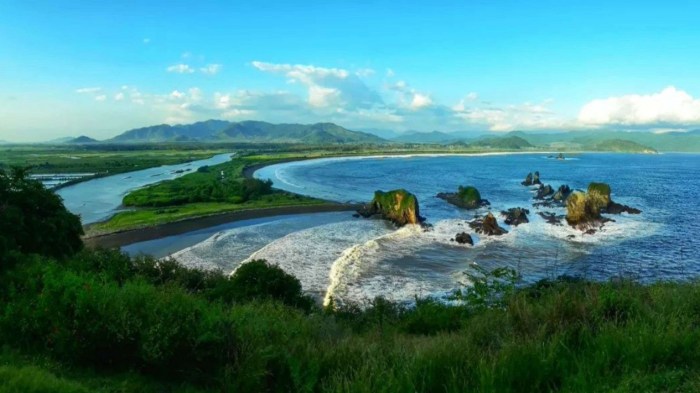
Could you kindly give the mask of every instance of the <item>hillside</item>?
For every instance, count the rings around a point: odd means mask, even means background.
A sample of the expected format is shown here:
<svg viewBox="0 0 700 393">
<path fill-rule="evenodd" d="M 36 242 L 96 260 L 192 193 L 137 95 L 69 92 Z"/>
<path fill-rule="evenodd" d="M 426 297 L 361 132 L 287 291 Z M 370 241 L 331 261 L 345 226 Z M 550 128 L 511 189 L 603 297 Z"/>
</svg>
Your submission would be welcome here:
<svg viewBox="0 0 700 393">
<path fill-rule="evenodd" d="M 597 146 L 604 147 L 601 142 L 613 140 L 623 140 L 635 143 L 657 151 L 676 152 L 700 152 L 700 133 L 696 131 L 686 132 L 672 132 L 659 134 L 648 132 L 595 131 L 575 131 L 560 133 L 540 133 L 516 131 L 508 133 L 507 135 L 520 137 L 537 146 L 556 149 L 563 148 L 574 150 L 591 150 Z"/>
<path fill-rule="evenodd" d="M 190 141 L 208 142 L 299 143 L 321 144 L 350 143 L 380 143 L 385 140 L 374 135 L 349 130 L 332 123 L 320 123 L 308 125 L 296 124 L 275 124 L 257 121 L 230 122 L 218 120 L 210 120 L 191 124 L 170 126 L 165 124 L 131 130 L 109 140 L 113 143 L 144 143 Z"/>
<path fill-rule="evenodd" d="M 516 136 L 506 136 L 502 137 L 483 138 L 469 143 L 470 146 L 477 147 L 481 147 L 494 149 L 515 150 L 533 148 L 534 146 L 522 137 Z"/>
<path fill-rule="evenodd" d="M 416 131 L 412 132 L 407 132 L 396 137 L 391 140 L 395 142 L 410 143 L 448 143 L 457 139 L 457 137 L 448 133 L 438 131 L 426 132 L 419 132 Z"/>
<path fill-rule="evenodd" d="M 73 144 L 84 144 L 95 143 L 100 142 L 97 140 L 84 135 L 67 141 L 64 143 Z"/>
<path fill-rule="evenodd" d="M 626 153 L 657 153 L 656 150 L 649 147 L 632 141 L 619 139 L 613 139 L 611 140 L 607 140 L 600 142 L 593 146 L 591 150 L 600 151 L 621 152 Z"/>
</svg>

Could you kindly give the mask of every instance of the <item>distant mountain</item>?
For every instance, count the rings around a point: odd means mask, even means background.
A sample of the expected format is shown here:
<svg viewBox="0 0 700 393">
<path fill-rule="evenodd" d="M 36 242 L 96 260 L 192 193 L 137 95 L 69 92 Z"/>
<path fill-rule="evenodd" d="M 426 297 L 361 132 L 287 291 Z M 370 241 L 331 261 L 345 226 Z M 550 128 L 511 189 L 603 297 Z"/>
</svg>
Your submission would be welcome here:
<svg viewBox="0 0 700 393">
<path fill-rule="evenodd" d="M 533 148 L 534 146 L 522 137 L 511 135 L 510 136 L 483 138 L 470 142 L 469 146 L 489 148 L 493 149 L 516 150 Z"/>
<path fill-rule="evenodd" d="M 633 141 L 618 139 L 614 139 L 610 140 L 606 140 L 595 144 L 591 150 L 600 151 L 620 152 L 631 153 L 649 153 L 647 154 L 658 153 L 655 149 L 645 146 Z"/>
<path fill-rule="evenodd" d="M 600 142 L 612 140 L 623 140 L 633 142 L 648 148 L 659 151 L 675 152 L 700 152 L 700 132 L 694 131 L 665 133 L 657 134 L 649 132 L 632 132 L 601 130 L 593 131 L 575 131 L 560 133 L 534 133 L 518 131 L 508 133 L 507 135 L 520 137 L 534 145 L 549 149 L 591 150 L 598 146 L 603 147 Z"/>
<path fill-rule="evenodd" d="M 452 142 L 458 139 L 453 135 L 446 133 L 438 131 L 426 132 L 422 132 L 415 131 L 404 133 L 392 139 L 392 141 L 398 142 L 409 143 L 424 143 L 439 144 Z"/>
<path fill-rule="evenodd" d="M 397 137 L 401 134 L 393 130 L 386 129 L 370 128 L 364 128 L 357 131 L 359 131 L 367 133 L 378 136 L 381 138 L 391 140 L 389 139 L 393 139 Z"/>
<path fill-rule="evenodd" d="M 62 137 L 54 139 L 45 142 L 41 142 L 39 143 L 48 144 L 62 144 L 67 143 L 75 139 L 75 137 Z"/>
<path fill-rule="evenodd" d="M 320 123 L 308 125 L 296 124 L 275 124 L 258 121 L 229 122 L 218 120 L 210 120 L 187 125 L 160 125 L 130 130 L 110 140 L 113 143 L 143 143 L 189 141 L 210 142 L 242 142 L 265 143 L 306 143 L 313 144 L 336 143 L 381 143 L 385 141 L 378 136 L 366 133 L 348 130 L 333 123 Z"/>
<path fill-rule="evenodd" d="M 65 142 L 65 143 L 70 144 L 88 144 L 100 142 L 97 140 L 84 135 L 76 138 L 74 138 Z"/>
</svg>

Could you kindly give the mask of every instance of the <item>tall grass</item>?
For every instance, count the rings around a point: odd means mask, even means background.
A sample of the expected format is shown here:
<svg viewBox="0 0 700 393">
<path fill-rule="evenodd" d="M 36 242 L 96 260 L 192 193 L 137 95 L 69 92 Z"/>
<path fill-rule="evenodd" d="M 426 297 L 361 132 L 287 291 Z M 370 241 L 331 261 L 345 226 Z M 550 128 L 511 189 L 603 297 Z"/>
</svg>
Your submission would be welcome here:
<svg viewBox="0 0 700 393">
<path fill-rule="evenodd" d="M 206 391 L 277 392 L 437 392 L 662 391 L 698 391 L 700 385 L 700 286 L 696 283 L 661 283 L 645 286 L 631 282 L 597 283 L 578 281 L 549 281 L 507 294 L 491 306 L 452 306 L 425 299 L 407 308 L 377 298 L 368 309 L 348 305 L 339 309 L 297 308 L 270 298 L 253 296 L 239 297 L 226 275 L 189 270 L 172 263 L 158 264 L 148 258 L 133 260 L 113 252 L 85 252 L 62 263 L 35 257 L 26 259 L 0 276 L 0 343 L 27 356 L 47 357 L 76 372 L 69 380 L 36 363 L 18 365 L 0 363 L 0 376 L 18 386 L 31 378 L 56 388 L 52 391 L 98 391 L 90 370 L 100 378 L 100 388 L 119 390 L 125 375 L 143 380 L 142 391 L 165 391 L 175 386 Z"/>
</svg>

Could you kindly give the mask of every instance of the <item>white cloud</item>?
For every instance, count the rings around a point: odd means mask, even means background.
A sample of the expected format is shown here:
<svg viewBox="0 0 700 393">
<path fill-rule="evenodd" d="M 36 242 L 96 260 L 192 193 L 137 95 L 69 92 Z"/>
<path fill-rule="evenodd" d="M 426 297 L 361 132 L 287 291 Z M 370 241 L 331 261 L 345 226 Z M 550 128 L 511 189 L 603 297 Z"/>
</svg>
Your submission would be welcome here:
<svg viewBox="0 0 700 393">
<path fill-rule="evenodd" d="M 283 75 L 293 84 L 298 83 L 307 88 L 307 101 L 310 106 L 317 108 L 328 108 L 333 104 L 336 108 L 342 108 L 348 110 L 355 110 L 361 108 L 367 109 L 377 105 L 384 105 L 380 95 L 374 90 L 369 88 L 358 76 L 357 72 L 351 72 L 344 69 L 319 67 L 311 65 L 276 64 L 257 61 L 252 61 L 253 67 L 264 72 Z M 368 70 L 359 70 L 360 74 Z"/>
<path fill-rule="evenodd" d="M 125 97 L 123 92 L 118 92 L 118 93 L 114 95 L 114 100 L 117 101 L 122 101 L 124 98 Z"/>
<path fill-rule="evenodd" d="M 179 100 L 187 96 L 186 95 L 186 94 L 177 90 L 172 91 L 169 96 L 171 99 L 178 100 Z"/>
<path fill-rule="evenodd" d="M 700 124 L 700 99 L 696 99 L 686 92 L 670 86 L 657 93 L 642 95 L 635 94 L 594 100 L 584 105 L 579 113 L 578 119 L 582 124 L 597 126 L 613 125 L 624 126 L 684 126 Z"/>
<path fill-rule="evenodd" d="M 371 76 L 375 74 L 375 70 L 368 68 L 364 68 L 356 71 L 355 72 L 356 75 L 360 77 L 367 77 Z"/>
<path fill-rule="evenodd" d="M 313 85 L 315 86 L 310 86 L 308 91 L 309 95 L 308 101 L 311 106 L 320 108 L 324 107 L 328 107 L 332 105 L 337 104 L 340 97 L 340 92 L 338 89 L 321 87 L 322 86 L 317 86 Z"/>
<path fill-rule="evenodd" d="M 470 101 L 476 101 L 478 98 L 478 94 L 475 92 L 471 92 L 467 94 L 465 98 Z"/>
<path fill-rule="evenodd" d="M 432 105 L 432 100 L 429 96 L 422 94 L 418 93 L 414 93 L 410 105 L 411 109 L 415 109 L 413 110 L 424 108 L 429 106 Z"/>
<path fill-rule="evenodd" d="M 80 88 L 75 90 L 76 93 L 81 94 L 94 94 L 98 93 L 103 90 L 102 89 L 101 87 L 87 87 L 83 88 Z"/>
<path fill-rule="evenodd" d="M 387 68 L 385 73 L 386 77 L 393 77 L 395 74 L 394 70 L 390 68 Z"/>
<path fill-rule="evenodd" d="M 167 72 L 184 74 L 188 74 L 196 71 L 188 65 L 186 64 L 177 64 L 167 67 L 166 70 Z"/>
<path fill-rule="evenodd" d="M 210 75 L 214 75 L 221 71 L 221 70 L 223 66 L 220 64 L 209 64 L 206 66 L 199 69 L 202 73 Z"/>
<path fill-rule="evenodd" d="M 465 99 L 451 108 L 457 117 L 472 125 L 483 125 L 491 131 L 536 130 L 569 129 L 575 126 L 572 122 L 560 118 L 547 106 L 553 102 L 548 100 L 538 104 L 526 103 L 515 105 L 510 105 L 503 107 L 497 107 L 474 105 L 470 106 Z"/>
<path fill-rule="evenodd" d="M 103 95 L 99 95 L 95 96 L 95 100 L 98 101 L 105 101 L 107 97 L 107 95 L 101 94 Z"/>
</svg>

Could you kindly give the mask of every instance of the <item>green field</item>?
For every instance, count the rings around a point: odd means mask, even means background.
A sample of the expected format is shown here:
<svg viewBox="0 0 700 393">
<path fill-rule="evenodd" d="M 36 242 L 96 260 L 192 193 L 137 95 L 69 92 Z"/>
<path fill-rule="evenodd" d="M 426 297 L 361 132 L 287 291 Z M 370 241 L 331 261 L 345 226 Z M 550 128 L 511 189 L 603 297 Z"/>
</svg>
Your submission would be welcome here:
<svg viewBox="0 0 700 393">
<path fill-rule="evenodd" d="M 217 147 L 210 147 L 204 146 L 185 148 L 165 145 L 161 146 L 151 145 L 137 147 L 91 146 L 69 146 L 22 145 L 18 146 L 0 146 L 0 168 L 7 168 L 13 166 L 30 167 L 30 173 L 39 174 L 70 173 L 86 173 L 113 174 L 139 170 L 157 166 L 174 164 L 208 158 L 214 155 L 227 152 L 227 150 Z"/>
</svg>

